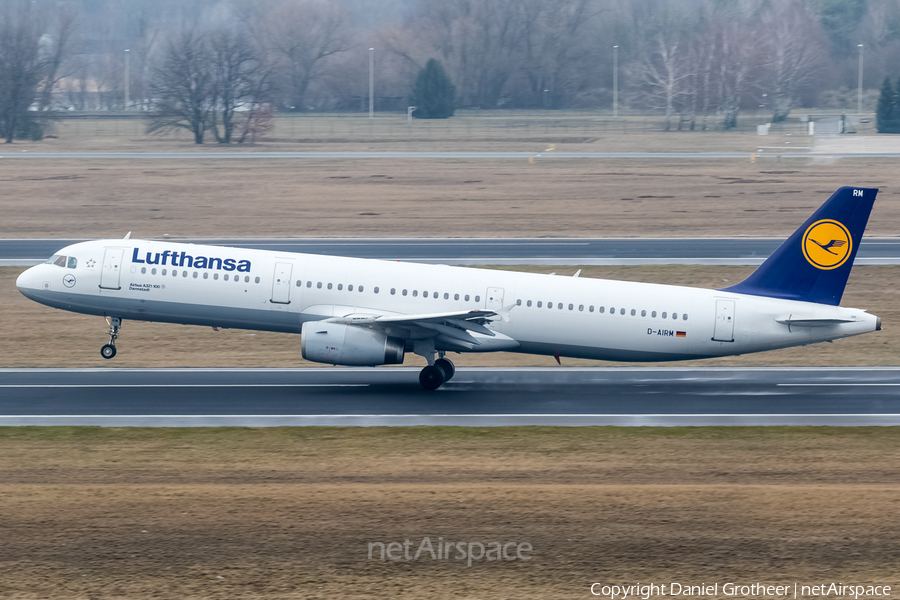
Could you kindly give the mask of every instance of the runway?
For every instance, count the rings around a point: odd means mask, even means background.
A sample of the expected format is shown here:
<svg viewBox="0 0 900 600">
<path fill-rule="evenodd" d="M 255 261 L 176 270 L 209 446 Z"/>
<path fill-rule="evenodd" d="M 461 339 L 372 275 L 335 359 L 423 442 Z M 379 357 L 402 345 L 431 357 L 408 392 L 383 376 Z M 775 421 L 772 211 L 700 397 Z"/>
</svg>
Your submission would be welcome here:
<svg viewBox="0 0 900 600">
<path fill-rule="evenodd" d="M 170 241 L 363 258 L 463 265 L 483 264 L 502 265 L 527 264 L 562 265 L 706 264 L 711 265 L 760 265 L 784 240 L 779 238 L 573 238 L 455 239 L 174 239 Z M 27 266 L 40 263 L 63 247 L 85 240 L 69 239 L 2 239 L 0 243 L 0 266 Z M 855 265 L 900 264 L 900 238 L 865 238 L 861 243 Z"/>
<path fill-rule="evenodd" d="M 230 160 L 281 159 L 413 159 L 421 158 L 464 159 L 527 159 L 531 158 L 546 159 L 641 159 L 749 159 L 751 152 L 519 152 L 374 152 L 370 151 L 356 152 L 329 152 L 309 151 L 305 152 L 245 151 L 224 150 L 216 152 L 202 151 L 190 152 L 57 152 L 45 153 L 24 151 L 0 152 L 0 159 L 74 159 L 97 160 L 134 159 L 151 160 L 166 159 L 175 160 L 196 159 L 209 160 L 226 159 Z M 779 154 L 782 158 L 808 158 L 807 153 L 787 152 L 771 152 L 772 158 Z M 846 155 L 828 154 L 829 157 L 841 158 Z M 846 154 L 854 157 L 858 154 Z"/>
<path fill-rule="evenodd" d="M 769 425 L 900 426 L 900 367 L 884 368 L 461 368 L 450 382 L 434 393 L 419 388 L 417 368 L 205 369 L 0 369 L 0 425 L 201 426 L 402 426 L 425 425 L 490 426 L 531 425 L 582 426 L 597 425 L 642 426 Z"/>
</svg>

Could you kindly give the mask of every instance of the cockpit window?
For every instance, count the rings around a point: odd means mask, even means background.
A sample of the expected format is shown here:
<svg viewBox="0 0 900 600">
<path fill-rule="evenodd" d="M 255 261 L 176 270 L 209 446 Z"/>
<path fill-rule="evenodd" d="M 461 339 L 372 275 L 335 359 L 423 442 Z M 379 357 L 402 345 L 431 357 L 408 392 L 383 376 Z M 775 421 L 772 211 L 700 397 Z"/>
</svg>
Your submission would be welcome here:
<svg viewBox="0 0 900 600">
<path fill-rule="evenodd" d="M 68 257 L 68 259 L 67 268 L 72 269 L 78 268 L 77 267 L 77 259 L 74 257 Z"/>
<path fill-rule="evenodd" d="M 53 264 L 62 267 L 66 267 L 67 261 L 67 256 L 53 255 L 46 262 L 46 264 Z"/>
</svg>

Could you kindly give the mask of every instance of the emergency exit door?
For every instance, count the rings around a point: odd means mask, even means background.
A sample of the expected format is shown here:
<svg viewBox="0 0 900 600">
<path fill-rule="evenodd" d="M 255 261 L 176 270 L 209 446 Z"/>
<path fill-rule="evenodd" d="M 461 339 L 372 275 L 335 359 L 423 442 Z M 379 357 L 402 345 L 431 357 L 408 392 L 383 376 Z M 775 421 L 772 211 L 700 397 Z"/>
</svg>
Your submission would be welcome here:
<svg viewBox="0 0 900 600">
<path fill-rule="evenodd" d="M 486 294 L 486 299 L 485 308 L 490 309 L 499 309 L 503 307 L 504 289 L 492 287 L 487 289 Z"/>
<path fill-rule="evenodd" d="M 278 304 L 290 304 L 292 264 L 280 262 L 275 264 L 271 299 L 271 303 Z"/>
<path fill-rule="evenodd" d="M 121 289 L 120 278 L 121 266 L 124 250 L 120 248 L 106 248 L 104 255 L 101 272 L 100 288 L 105 289 L 117 290 Z"/>
<path fill-rule="evenodd" d="M 716 319 L 713 340 L 723 342 L 733 342 L 735 302 L 731 300 L 716 300 Z"/>
</svg>

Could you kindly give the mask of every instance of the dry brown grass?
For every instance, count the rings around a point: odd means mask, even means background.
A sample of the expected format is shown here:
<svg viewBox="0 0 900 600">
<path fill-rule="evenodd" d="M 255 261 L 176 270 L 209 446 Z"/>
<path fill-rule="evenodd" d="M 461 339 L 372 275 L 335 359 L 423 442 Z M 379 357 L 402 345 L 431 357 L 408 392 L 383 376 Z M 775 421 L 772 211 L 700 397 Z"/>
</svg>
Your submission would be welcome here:
<svg viewBox="0 0 900 600">
<path fill-rule="evenodd" d="M 0 594 L 5 598 L 452 598 L 588 598 L 590 583 L 686 583 L 864 583 L 896 585 L 900 522 L 897 428 L 706 428 L 694 429 L 538 428 L 252 429 L 168 430 L 72 428 L 0 428 Z M 456 541 L 528 541 L 534 546 L 533 561 L 466 565 L 461 561 L 368 561 L 367 542 L 418 541 L 427 536 Z"/>
<path fill-rule="evenodd" d="M 242 237 L 448 237 L 787 236 L 839 186 L 851 184 L 882 188 L 868 230 L 868 235 L 899 235 L 900 203 L 891 200 L 900 192 L 900 173 L 889 159 L 851 159 L 826 166 L 793 159 L 781 167 L 742 160 L 614 160 L 540 159 L 530 166 L 526 159 L 203 160 L 127 159 L 94 160 L 8 159 L 0 159 L 3 216 L 0 237 L 121 237 L 130 229 L 136 237 L 179 236 Z"/>
<path fill-rule="evenodd" d="M 0 365 L 8 367 L 78 367 L 101 366 L 156 367 L 212 367 L 255 366 L 276 367 L 321 366 L 301 360 L 298 335 L 234 330 L 213 331 L 207 328 L 126 321 L 117 345 L 119 353 L 113 361 L 100 358 L 99 347 L 106 342 L 104 319 L 54 310 L 27 300 L 15 289 L 15 278 L 24 268 L 0 267 L 0 329 L 5 333 L 0 340 Z M 842 305 L 867 309 L 883 319 L 885 330 L 826 344 L 747 355 L 681 363 L 664 363 L 663 366 L 777 366 L 781 365 L 838 366 L 900 365 L 900 283 L 900 266 L 857 266 L 853 270 Z M 583 266 L 582 276 L 714 288 L 737 282 L 752 272 L 753 267 L 663 266 L 611 267 Z M 455 363 L 462 366 L 548 366 L 556 364 L 552 357 L 499 353 L 451 356 Z M 572 273 L 580 267 L 511 267 L 543 272 L 557 271 L 561 276 Z M 564 359 L 564 365 L 614 365 L 618 363 Z M 425 364 L 419 357 L 408 355 L 407 364 Z"/>
</svg>

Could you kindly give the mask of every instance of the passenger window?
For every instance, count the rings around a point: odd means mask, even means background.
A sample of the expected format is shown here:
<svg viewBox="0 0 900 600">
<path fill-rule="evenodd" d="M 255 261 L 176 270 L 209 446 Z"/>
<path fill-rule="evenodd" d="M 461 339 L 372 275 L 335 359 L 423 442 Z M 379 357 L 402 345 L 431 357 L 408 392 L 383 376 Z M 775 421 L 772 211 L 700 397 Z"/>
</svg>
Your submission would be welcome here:
<svg viewBox="0 0 900 600">
<path fill-rule="evenodd" d="M 666 319 L 667 317 L 667 312 L 662 312 L 662 315 L 661 315 L 663 319 Z"/>
<path fill-rule="evenodd" d="M 258 277 L 255 277 L 255 283 L 260 283 L 260 277 L 256 276 Z M 311 286 L 311 282 L 310 280 L 307 284 L 307 287 L 309 287 Z"/>
<path fill-rule="evenodd" d="M 206 273 L 206 271 L 203 275 L 203 279 L 208 279 L 209 273 Z"/>
<path fill-rule="evenodd" d="M 63 256 L 59 256 L 53 264 L 57 266 L 64 267 L 66 266 L 67 262 L 67 257 Z"/>
<path fill-rule="evenodd" d="M 521 306 L 522 305 L 522 301 L 521 299 L 517 299 L 516 304 L 517 306 Z"/>
<path fill-rule="evenodd" d="M 553 308 L 553 302 L 548 302 L 548 308 L 551 309 Z"/>
<path fill-rule="evenodd" d="M 348 285 L 348 291 L 352 292 L 354 287 L 352 284 L 350 285 Z"/>
<path fill-rule="evenodd" d="M 464 301 L 468 302 L 470 300 L 470 296 L 467 294 L 466 296 L 465 294 Z"/>
<path fill-rule="evenodd" d="M 178 272 L 177 270 L 173 270 L 172 273 L 173 277 L 177 277 L 178 276 Z"/>
<path fill-rule="evenodd" d="M 449 293 L 444 293 L 444 298 L 445 300 L 449 299 Z"/>
<path fill-rule="evenodd" d="M 673 320 L 677 320 L 678 318 L 678 317 L 677 313 L 673 313 L 672 316 Z"/>
<path fill-rule="evenodd" d="M 613 315 L 615 314 L 616 310 L 614 307 L 611 307 L 610 310 L 610 314 Z M 602 310 L 601 311 L 602 313 Z"/>
<path fill-rule="evenodd" d="M 620 310 L 620 315 L 624 315 L 626 311 L 624 310 L 626 309 L 622 308 Z"/>
<path fill-rule="evenodd" d="M 528 300 L 526 304 L 527 307 L 531 307 L 532 305 L 532 301 L 530 300 Z"/>
<path fill-rule="evenodd" d="M 657 314 L 656 310 L 651 312 L 651 317 L 656 318 Z"/>
<path fill-rule="evenodd" d="M 77 259 L 74 257 L 69 257 L 68 260 L 67 268 L 72 269 L 78 268 L 77 267 Z"/>
<path fill-rule="evenodd" d="M 418 293 L 417 289 L 416 291 L 415 289 L 412 294 L 414 296 L 412 297 L 417 297 Z"/>
<path fill-rule="evenodd" d="M 688 320 L 688 316 L 687 314 L 683 314 L 682 316 L 684 321 Z"/>
<path fill-rule="evenodd" d="M 193 272 L 193 278 L 198 278 L 198 272 L 194 271 L 196 272 Z"/>
<path fill-rule="evenodd" d="M 408 292 L 405 288 L 402 292 L 403 297 L 404 296 L 407 296 Z"/>
<path fill-rule="evenodd" d="M 363 292 L 364 291 L 364 287 L 360 285 L 359 287 L 358 285 L 358 290 L 359 292 Z"/>
<path fill-rule="evenodd" d="M 338 284 L 337 287 L 338 291 L 342 291 L 343 289 L 343 284 Z"/>
<path fill-rule="evenodd" d="M 298 288 L 302 286 L 302 284 L 301 280 L 297 280 L 296 283 L 296 287 L 298 287 Z"/>
<path fill-rule="evenodd" d="M 157 274 L 157 270 L 156 268 L 152 268 L 151 273 L 152 275 L 156 275 Z"/>
<path fill-rule="evenodd" d="M 458 301 L 460 297 L 458 293 L 456 294 L 454 294 L 454 300 L 457 300 Z"/>
<path fill-rule="evenodd" d="M 307 288 L 311 288 L 313 282 L 310 280 L 308 280 L 306 286 Z M 256 277 L 256 283 L 259 283 L 260 279 L 259 277 Z"/>
<path fill-rule="evenodd" d="M 605 312 L 605 307 L 601 306 L 598 311 L 601 314 Z"/>
<path fill-rule="evenodd" d="M 427 291 L 423 291 L 423 297 L 426 298 L 428 297 L 428 293 Z"/>
<path fill-rule="evenodd" d="M 216 272 L 213 276 L 214 281 L 215 280 L 218 280 L 219 276 L 218 272 L 217 274 Z"/>
<path fill-rule="evenodd" d="M 558 304 L 558 309 L 561 310 L 563 309 L 563 304 L 561 303 Z"/>
<path fill-rule="evenodd" d="M 539 308 L 543 307 L 542 306 L 542 301 L 538 301 L 536 306 Z"/>
<path fill-rule="evenodd" d="M 321 289 L 322 287 L 322 282 L 318 282 L 317 285 L 317 289 Z M 329 290 L 330 288 L 330 283 L 329 285 Z"/>
<path fill-rule="evenodd" d="M 186 270 L 182 272 L 183 279 L 184 277 L 185 279 L 188 275 L 188 272 Z"/>
<path fill-rule="evenodd" d="M 641 316 L 644 317 L 646 317 L 646 310 L 642 310 L 641 312 Z"/>
<path fill-rule="evenodd" d="M 247 283 L 249 283 L 250 279 L 249 276 L 245 276 L 244 282 Z"/>
<path fill-rule="evenodd" d="M 223 278 L 224 278 L 225 281 L 229 281 L 229 274 L 224 274 Z"/>
<path fill-rule="evenodd" d="M 146 267 L 142 267 L 141 269 L 141 273 L 144 274 L 146 274 Z"/>
<path fill-rule="evenodd" d="M 396 291 L 396 288 L 391 288 L 390 293 L 391 295 L 395 295 Z"/>
<path fill-rule="evenodd" d="M 480 302 L 480 296 L 476 295 L 475 298 L 475 302 Z"/>
<path fill-rule="evenodd" d="M 373 291 L 374 291 L 375 294 L 378 294 L 379 292 L 379 288 L 380 287 L 376 286 Z"/>
<path fill-rule="evenodd" d="M 164 276 L 167 275 L 167 269 L 162 269 L 161 274 L 162 275 Z"/>
<path fill-rule="evenodd" d="M 579 305 L 579 311 L 584 311 L 584 305 Z"/>
<path fill-rule="evenodd" d="M 594 307 L 595 306 L 591 305 L 589 307 L 589 312 L 594 312 Z"/>
<path fill-rule="evenodd" d="M 630 313 L 631 315 L 632 316 L 636 316 L 636 311 L 635 309 L 631 309 Z"/>
<path fill-rule="evenodd" d="M 330 290 L 332 289 L 333 285 L 332 283 L 328 283 L 327 285 L 327 289 Z M 319 282 L 318 287 L 321 288 L 322 286 L 321 282 L 320 284 Z"/>
</svg>

